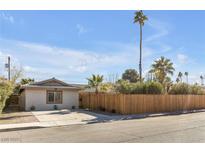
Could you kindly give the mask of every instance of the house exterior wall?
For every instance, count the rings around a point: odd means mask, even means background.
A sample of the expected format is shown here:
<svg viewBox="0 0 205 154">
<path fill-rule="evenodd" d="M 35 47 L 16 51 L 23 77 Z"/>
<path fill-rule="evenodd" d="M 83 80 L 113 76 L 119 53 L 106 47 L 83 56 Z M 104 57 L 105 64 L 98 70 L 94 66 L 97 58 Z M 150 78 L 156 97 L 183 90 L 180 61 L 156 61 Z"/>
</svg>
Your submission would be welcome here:
<svg viewBox="0 0 205 154">
<path fill-rule="evenodd" d="M 35 106 L 35 110 L 52 110 L 54 109 L 54 105 L 57 105 L 58 109 L 71 109 L 74 105 L 77 109 L 79 105 L 79 98 L 78 91 L 70 90 L 62 90 L 62 104 L 47 104 L 47 89 L 26 89 L 25 92 L 25 110 L 27 111 L 31 110 L 31 107 L 34 106 Z"/>
<path fill-rule="evenodd" d="M 20 110 L 25 110 L 25 91 L 23 91 L 19 97 L 19 102 Z"/>
</svg>

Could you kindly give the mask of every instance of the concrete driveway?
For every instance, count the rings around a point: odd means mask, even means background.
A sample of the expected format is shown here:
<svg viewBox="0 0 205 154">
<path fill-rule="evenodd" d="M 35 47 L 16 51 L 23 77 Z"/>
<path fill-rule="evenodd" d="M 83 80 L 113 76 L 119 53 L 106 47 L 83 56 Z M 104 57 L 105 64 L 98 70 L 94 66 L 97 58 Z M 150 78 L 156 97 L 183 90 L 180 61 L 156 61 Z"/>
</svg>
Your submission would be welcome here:
<svg viewBox="0 0 205 154">
<path fill-rule="evenodd" d="M 24 121 L 17 123 L 10 123 L 0 124 L 0 131 L 4 131 L 21 129 L 36 128 L 50 127 L 59 126 L 71 125 L 78 124 L 85 124 L 99 122 L 105 121 L 109 121 L 115 119 L 119 119 L 119 117 L 117 116 L 113 116 L 97 113 L 92 112 L 83 110 L 70 110 L 66 109 L 64 110 L 57 110 L 45 111 L 41 111 L 25 112 L 30 115 L 36 119 L 36 121 L 31 121 L 33 120 L 27 121 L 24 120 Z M 23 117 L 21 117 L 17 116 L 16 118 L 18 119 Z M 21 112 L 18 114 L 22 114 Z"/>
<path fill-rule="evenodd" d="M 41 111 L 33 111 L 32 113 L 35 117 L 40 123 L 44 123 L 49 124 L 49 123 L 54 124 L 54 123 L 58 126 L 76 124 L 83 124 L 105 122 L 117 121 L 121 120 L 138 119 L 149 117 L 162 116 L 166 115 L 166 113 L 158 114 L 154 114 L 128 115 L 122 115 L 109 113 L 103 112 L 92 111 L 77 109 L 78 110 L 73 110 L 63 109 L 65 110 L 61 110 Z"/>
<path fill-rule="evenodd" d="M 51 123 L 51 124 L 55 123 L 58 125 L 64 125 L 77 124 L 81 124 L 88 123 L 97 122 L 105 120 L 108 120 L 113 119 L 108 115 L 98 114 L 96 113 L 83 110 L 73 110 L 63 109 L 65 110 L 61 110 L 43 111 L 33 111 L 32 114 L 37 118 L 39 122 L 44 123 Z"/>
</svg>

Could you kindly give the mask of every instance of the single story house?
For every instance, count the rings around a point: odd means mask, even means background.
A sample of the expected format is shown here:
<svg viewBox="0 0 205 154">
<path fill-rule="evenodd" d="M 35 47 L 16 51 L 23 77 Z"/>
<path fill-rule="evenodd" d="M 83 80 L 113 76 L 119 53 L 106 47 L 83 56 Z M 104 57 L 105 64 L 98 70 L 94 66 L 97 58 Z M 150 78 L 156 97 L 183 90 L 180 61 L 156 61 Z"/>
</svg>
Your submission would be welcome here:
<svg viewBox="0 0 205 154">
<path fill-rule="evenodd" d="M 19 101 L 20 109 L 23 110 L 29 111 L 30 110 L 44 110 L 63 109 L 67 109 L 78 108 L 79 106 L 79 91 L 83 89 L 83 85 L 75 84 L 68 84 L 62 81 L 53 78 L 50 79 L 22 86 L 20 90 L 20 94 Z"/>
</svg>

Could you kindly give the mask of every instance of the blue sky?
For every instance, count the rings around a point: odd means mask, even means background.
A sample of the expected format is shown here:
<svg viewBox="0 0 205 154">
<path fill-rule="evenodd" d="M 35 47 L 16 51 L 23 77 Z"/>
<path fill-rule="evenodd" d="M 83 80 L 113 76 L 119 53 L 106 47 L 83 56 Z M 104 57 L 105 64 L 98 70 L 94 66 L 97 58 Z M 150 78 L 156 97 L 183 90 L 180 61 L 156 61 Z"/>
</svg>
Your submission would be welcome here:
<svg viewBox="0 0 205 154">
<path fill-rule="evenodd" d="M 103 74 L 107 80 L 111 77 L 116 75 L 120 77 L 123 71 L 128 68 L 134 68 L 138 69 L 139 49 L 139 26 L 133 23 L 134 11 L 0 11 L 0 74 L 6 75 L 4 65 L 7 55 L 10 55 L 12 59 L 12 64 L 23 69 L 24 77 L 31 77 L 40 80 L 55 77 L 71 83 L 86 83 L 86 78 L 93 74 Z M 169 58 L 173 61 L 176 71 L 173 77 L 174 81 L 179 70 L 183 72 L 188 71 L 190 75 L 190 82 L 200 82 L 199 75 L 204 74 L 205 58 L 205 34 L 204 30 L 205 24 L 205 11 L 144 11 L 149 19 L 143 28 L 143 73 L 146 74 L 154 60 L 162 56 Z"/>
</svg>

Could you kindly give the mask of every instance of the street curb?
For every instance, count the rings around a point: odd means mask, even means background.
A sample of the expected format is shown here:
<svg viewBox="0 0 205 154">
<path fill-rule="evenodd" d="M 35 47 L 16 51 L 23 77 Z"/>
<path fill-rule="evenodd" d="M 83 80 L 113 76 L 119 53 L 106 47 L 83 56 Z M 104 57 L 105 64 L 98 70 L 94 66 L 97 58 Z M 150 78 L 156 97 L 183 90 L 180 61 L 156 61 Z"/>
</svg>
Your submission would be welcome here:
<svg viewBox="0 0 205 154">
<path fill-rule="evenodd" d="M 76 122 L 64 124 L 56 124 L 60 121 L 55 121 L 57 122 L 38 122 L 38 124 L 36 123 L 20 123 L 19 125 L 21 126 L 17 126 L 11 127 L 13 125 L 18 125 L 18 124 L 14 124 L 0 125 L 0 128 L 0 132 L 13 131 L 23 130 L 32 129 L 46 128 L 55 127 L 64 126 L 77 125 L 81 125 L 89 123 L 87 122 Z M 22 126 L 25 124 L 27 126 Z M 1 127 L 5 127 L 3 128 L 1 128 Z"/>
<path fill-rule="evenodd" d="M 46 127 L 35 126 L 31 126 L 29 127 L 24 127 L 14 128 L 10 128 L 0 129 L 0 132 L 8 132 L 13 131 L 26 130 L 33 129 L 46 128 Z"/>
</svg>

